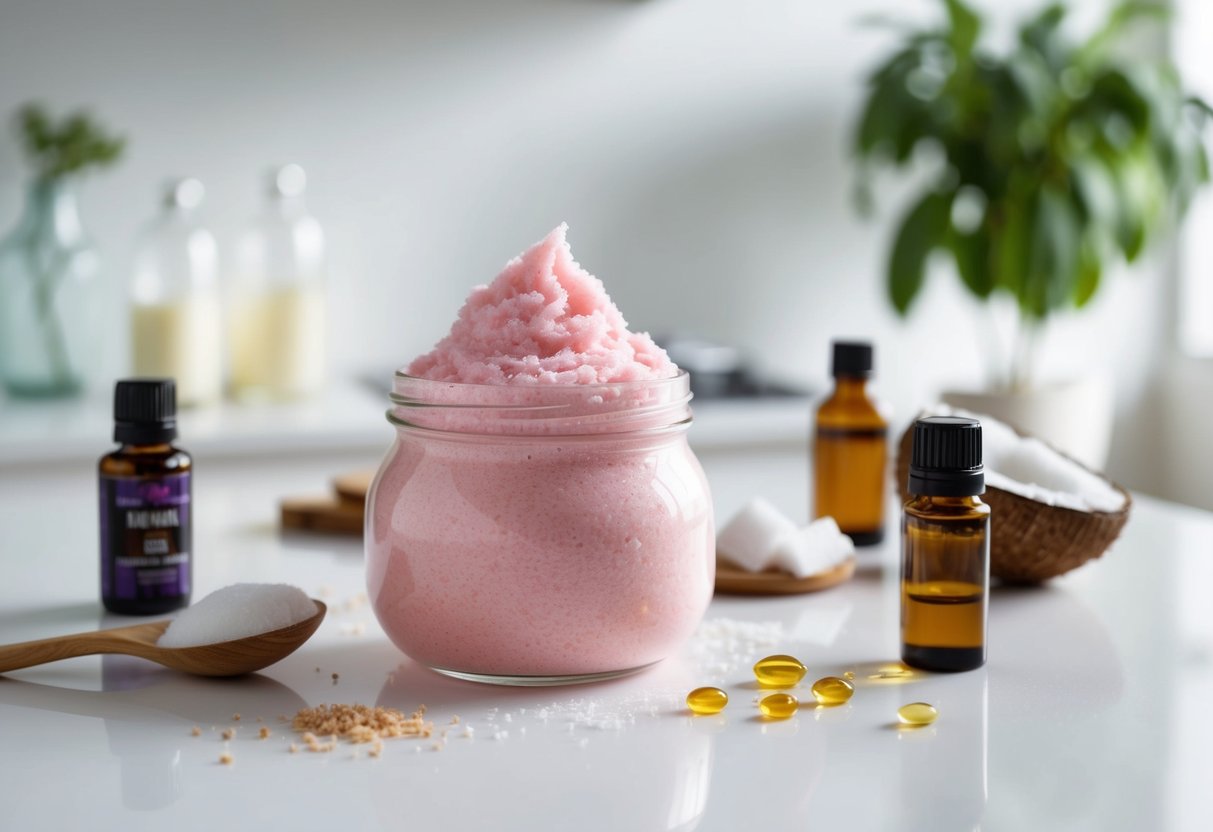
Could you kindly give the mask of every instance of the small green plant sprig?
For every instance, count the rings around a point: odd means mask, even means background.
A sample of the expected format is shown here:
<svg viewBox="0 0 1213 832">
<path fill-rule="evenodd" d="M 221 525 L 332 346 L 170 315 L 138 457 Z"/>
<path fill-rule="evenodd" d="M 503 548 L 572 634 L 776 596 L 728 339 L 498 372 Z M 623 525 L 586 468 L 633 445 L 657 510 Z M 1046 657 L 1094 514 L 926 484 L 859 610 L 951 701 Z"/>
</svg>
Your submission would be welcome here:
<svg viewBox="0 0 1213 832">
<path fill-rule="evenodd" d="M 35 170 L 35 176 L 40 180 L 52 180 L 93 167 L 106 167 L 119 160 L 127 144 L 124 138 L 107 133 L 91 116 L 82 111 L 70 114 L 56 121 L 42 104 L 30 103 L 21 107 L 17 114 L 17 126 L 27 158 Z"/>
<path fill-rule="evenodd" d="M 965 287 L 980 300 L 1002 292 L 1014 297 L 1020 314 L 1019 342 L 998 384 L 1015 388 L 1029 383 L 1033 336 L 1051 314 L 1065 307 L 1084 307 L 1097 293 L 1103 273 L 1115 257 L 1133 262 L 1158 234 L 1169 209 L 1176 220 L 1184 214 L 1194 192 L 1211 175 L 1203 137 L 1209 106 L 1185 94 L 1176 70 L 1165 62 L 1119 57 L 1114 50 L 1131 22 L 1166 14 L 1159 5 L 1131 0 L 1116 5 L 1103 25 L 1083 42 L 1070 42 L 1061 31 L 1067 8 L 1061 3 L 1050 4 L 1019 26 L 1017 42 L 1007 54 L 993 54 L 980 43 L 984 19 L 962 0 L 943 0 L 945 23 L 926 29 L 903 28 L 899 46 L 868 78 L 865 104 L 854 136 L 854 150 L 860 162 L 860 205 L 870 204 L 869 178 L 874 165 L 908 166 L 919 145 L 933 144 L 944 160 L 902 219 L 895 233 L 887 267 L 887 295 L 896 312 L 905 315 L 922 288 L 929 256 L 938 250 L 950 256 Z"/>
</svg>

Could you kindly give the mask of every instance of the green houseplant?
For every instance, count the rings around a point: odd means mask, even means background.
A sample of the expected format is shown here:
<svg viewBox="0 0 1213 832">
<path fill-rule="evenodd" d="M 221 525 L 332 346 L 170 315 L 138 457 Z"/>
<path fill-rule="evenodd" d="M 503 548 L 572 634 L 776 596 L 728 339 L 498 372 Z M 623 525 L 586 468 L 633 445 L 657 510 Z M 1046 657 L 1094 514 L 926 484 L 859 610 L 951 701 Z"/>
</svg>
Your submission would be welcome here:
<svg viewBox="0 0 1213 832">
<path fill-rule="evenodd" d="M 1127 58 L 1116 51 L 1124 33 L 1137 21 L 1166 13 L 1160 6 L 1132 0 L 1115 5 L 1102 25 L 1083 41 L 1070 40 L 1063 29 L 1066 6 L 1053 2 L 1021 24 L 1012 48 L 997 54 L 983 44 L 984 17 L 962 0 L 943 0 L 944 22 L 924 28 L 900 28 L 900 44 L 868 77 L 865 102 L 854 136 L 854 150 L 860 164 L 860 202 L 870 202 L 869 178 L 876 166 L 908 167 L 920 145 L 934 145 L 942 160 L 899 222 L 890 250 L 886 274 L 889 301 L 900 315 L 908 313 L 923 284 L 931 254 L 943 252 L 970 293 L 983 301 L 1001 294 L 1013 299 L 1019 317 L 1014 342 L 1004 353 L 989 343 L 992 389 L 1021 392 L 1032 388 L 1033 347 L 1043 326 L 1058 310 L 1086 306 L 1098 292 L 1104 272 L 1118 259 L 1133 262 L 1164 231 L 1168 218 L 1181 218 L 1195 190 L 1209 178 L 1209 163 L 1202 141 L 1208 106 L 1185 94 L 1175 69 L 1165 62 Z"/>
<path fill-rule="evenodd" d="M 125 141 L 109 135 L 88 114 L 76 113 L 54 120 L 41 105 L 28 104 L 17 113 L 17 127 L 25 154 L 34 172 L 23 214 L 14 230 L 0 244 L 0 380 L 10 395 L 28 397 L 73 396 L 85 386 L 91 355 L 96 352 L 95 328 L 100 314 L 97 293 L 98 255 L 79 218 L 74 185 L 85 170 L 110 166 L 120 158 Z"/>
</svg>

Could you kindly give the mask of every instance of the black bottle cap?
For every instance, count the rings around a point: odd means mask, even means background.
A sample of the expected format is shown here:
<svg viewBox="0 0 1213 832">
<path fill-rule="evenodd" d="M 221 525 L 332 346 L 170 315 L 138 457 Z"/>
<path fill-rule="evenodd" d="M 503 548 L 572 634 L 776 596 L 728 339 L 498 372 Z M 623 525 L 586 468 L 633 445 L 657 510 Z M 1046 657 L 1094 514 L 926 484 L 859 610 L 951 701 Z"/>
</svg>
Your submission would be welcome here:
<svg viewBox="0 0 1213 832">
<path fill-rule="evenodd" d="M 117 381 L 114 396 L 114 440 L 123 444 L 158 444 L 170 441 L 177 437 L 176 418 L 176 398 L 175 381 L 171 379 L 130 379 Z"/>
<path fill-rule="evenodd" d="M 832 373 L 833 377 L 843 377 L 866 378 L 872 374 L 873 364 L 873 348 L 871 343 L 867 342 L 833 341 Z"/>
<path fill-rule="evenodd" d="M 984 471 L 982 461 L 982 432 L 980 423 L 976 419 L 961 417 L 941 416 L 920 419 L 915 422 L 908 480 L 908 493 L 925 496 L 975 496 L 985 492 Z"/>
</svg>

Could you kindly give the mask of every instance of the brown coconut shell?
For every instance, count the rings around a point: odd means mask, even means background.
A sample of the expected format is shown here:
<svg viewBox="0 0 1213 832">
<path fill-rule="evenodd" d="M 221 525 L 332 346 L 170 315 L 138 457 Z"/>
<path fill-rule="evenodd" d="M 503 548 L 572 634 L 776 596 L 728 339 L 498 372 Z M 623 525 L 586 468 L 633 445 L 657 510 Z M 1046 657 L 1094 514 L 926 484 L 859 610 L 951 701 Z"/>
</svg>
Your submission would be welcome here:
<svg viewBox="0 0 1213 832">
<path fill-rule="evenodd" d="M 1101 556 L 1119 536 L 1130 516 L 1131 498 L 1126 489 L 1057 450 L 1061 456 L 1106 481 L 1122 494 L 1126 502 L 1117 512 L 1086 512 L 1046 505 L 1002 489 L 988 486 L 982 498 L 991 508 L 990 554 L 992 575 L 1007 583 L 1036 584 L 1061 575 Z M 896 463 L 897 484 L 903 500 L 908 500 L 907 485 L 912 445 L 913 422 L 900 439 Z"/>
</svg>

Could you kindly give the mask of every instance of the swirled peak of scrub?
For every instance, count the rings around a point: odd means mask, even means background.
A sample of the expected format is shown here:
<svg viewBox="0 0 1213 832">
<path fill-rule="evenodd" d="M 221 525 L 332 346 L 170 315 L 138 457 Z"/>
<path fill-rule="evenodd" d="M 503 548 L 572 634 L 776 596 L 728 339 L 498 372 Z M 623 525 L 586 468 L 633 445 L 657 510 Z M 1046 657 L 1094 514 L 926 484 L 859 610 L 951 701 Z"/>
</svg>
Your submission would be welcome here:
<svg viewBox="0 0 1213 832">
<path fill-rule="evenodd" d="M 504 385 L 603 384 L 674 377 L 679 372 L 664 350 L 655 344 L 647 333 L 633 333 L 600 281 L 576 263 L 566 238 L 567 225 L 563 223 L 527 251 L 510 261 L 491 284 L 474 288 L 447 336 L 430 352 L 415 359 L 407 368 L 407 374 L 436 381 Z"/>
</svg>

